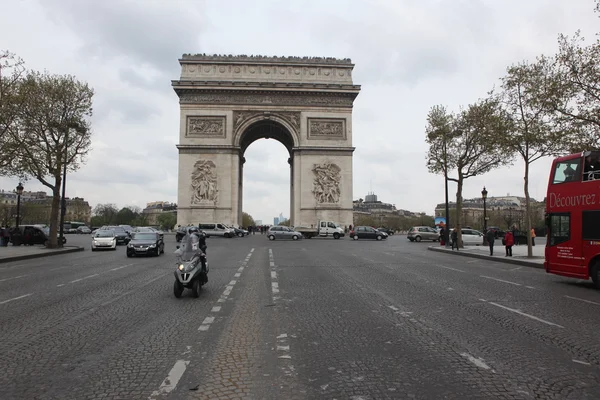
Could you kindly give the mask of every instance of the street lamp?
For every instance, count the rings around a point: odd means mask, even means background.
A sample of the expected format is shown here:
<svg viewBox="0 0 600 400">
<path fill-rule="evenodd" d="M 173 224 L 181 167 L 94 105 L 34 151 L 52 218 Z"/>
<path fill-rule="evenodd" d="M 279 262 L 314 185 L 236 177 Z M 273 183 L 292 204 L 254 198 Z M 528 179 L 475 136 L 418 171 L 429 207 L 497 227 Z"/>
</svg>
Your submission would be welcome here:
<svg viewBox="0 0 600 400">
<path fill-rule="evenodd" d="M 484 222 L 483 226 L 484 240 L 484 244 L 488 244 L 487 241 L 487 212 L 486 201 L 488 193 L 485 187 L 485 185 L 481 193 L 482 194 L 483 204 L 483 212 Z"/>
<path fill-rule="evenodd" d="M 20 182 L 16 188 L 17 200 L 17 207 L 16 222 L 16 226 L 18 229 L 20 222 L 20 199 L 24 189 L 23 185 Z"/>
</svg>

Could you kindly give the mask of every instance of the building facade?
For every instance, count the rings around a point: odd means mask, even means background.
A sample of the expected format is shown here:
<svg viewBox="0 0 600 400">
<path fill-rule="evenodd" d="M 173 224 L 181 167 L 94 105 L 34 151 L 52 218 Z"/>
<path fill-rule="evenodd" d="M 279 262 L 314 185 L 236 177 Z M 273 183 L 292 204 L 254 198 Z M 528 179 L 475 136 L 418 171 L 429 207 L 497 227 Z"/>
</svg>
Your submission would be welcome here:
<svg viewBox="0 0 600 400">
<path fill-rule="evenodd" d="M 177 214 L 177 204 L 164 201 L 158 201 L 154 202 L 147 203 L 146 207 L 142 211 L 142 212 L 146 218 L 147 225 L 155 226 L 159 225 L 158 219 L 161 214 L 166 213 L 170 213 Z"/>
</svg>

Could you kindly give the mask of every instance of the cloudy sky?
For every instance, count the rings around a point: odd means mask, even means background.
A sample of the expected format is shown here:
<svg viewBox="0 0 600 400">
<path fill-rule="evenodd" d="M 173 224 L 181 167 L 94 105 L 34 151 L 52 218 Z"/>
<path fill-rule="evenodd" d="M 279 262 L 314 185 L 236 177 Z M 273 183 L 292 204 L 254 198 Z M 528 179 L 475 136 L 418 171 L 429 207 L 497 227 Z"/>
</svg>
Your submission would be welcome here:
<svg viewBox="0 0 600 400">
<path fill-rule="evenodd" d="M 0 48 L 19 54 L 31 69 L 73 74 L 94 86 L 93 149 L 85 167 L 68 177 L 67 196 L 85 197 L 91 204 L 108 203 L 143 206 L 150 201 L 177 201 L 177 149 L 179 122 L 179 101 L 171 87 L 171 80 L 180 78 L 179 57 L 184 53 L 289 55 L 351 58 L 355 65 L 353 80 L 363 88 L 355 103 L 353 117 L 354 155 L 354 198 L 364 197 L 371 188 L 383 201 L 395 204 L 398 208 L 430 213 L 444 197 L 443 178 L 426 172 L 424 132 L 426 114 L 432 105 L 443 104 L 455 110 L 485 95 L 498 81 L 509 64 L 555 52 L 558 33 L 572 34 L 579 28 L 590 40 L 600 28 L 593 0 L 368 0 L 327 1 L 227 0 L 3 0 L 0 28 Z M 286 149 L 276 141 L 258 140 L 246 152 L 244 209 L 257 219 L 269 221 L 281 212 L 289 217 L 289 177 Z M 491 195 L 522 195 L 523 164 L 518 163 L 466 181 L 464 197 L 478 197 L 484 184 Z M 537 161 L 532 168 L 531 195 L 543 199 L 549 167 L 548 160 Z M 11 189 L 19 182 L 0 177 L 0 188 Z M 44 189 L 38 182 L 29 181 L 25 189 Z M 266 181 L 261 175 L 266 167 L 274 171 Z M 386 147 L 373 145 L 385 141 Z"/>
</svg>

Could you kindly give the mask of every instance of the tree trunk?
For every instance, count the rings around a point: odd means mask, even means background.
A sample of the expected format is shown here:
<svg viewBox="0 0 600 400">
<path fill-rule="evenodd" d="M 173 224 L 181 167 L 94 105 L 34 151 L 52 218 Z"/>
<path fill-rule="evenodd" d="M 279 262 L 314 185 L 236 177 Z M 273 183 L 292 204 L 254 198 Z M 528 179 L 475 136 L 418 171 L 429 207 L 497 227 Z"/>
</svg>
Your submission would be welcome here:
<svg viewBox="0 0 600 400">
<path fill-rule="evenodd" d="M 462 228 L 461 230 L 462 222 L 462 198 L 463 182 L 463 178 L 461 174 L 459 174 L 458 177 L 456 199 L 456 210 L 455 225 L 457 232 L 457 242 L 459 247 L 463 249 L 462 236 Z"/>
<path fill-rule="evenodd" d="M 530 196 L 528 187 L 529 179 L 529 163 L 526 159 L 525 162 L 524 188 L 526 206 L 525 219 L 527 235 L 528 255 L 529 258 L 533 257 L 532 250 L 531 222 L 530 201 Z"/>
<path fill-rule="evenodd" d="M 52 200 L 52 205 L 50 215 L 50 231 L 48 247 L 51 248 L 58 248 L 58 234 L 59 222 L 60 200 L 61 177 L 55 177 L 55 184 L 52 190 L 53 197 Z"/>
</svg>

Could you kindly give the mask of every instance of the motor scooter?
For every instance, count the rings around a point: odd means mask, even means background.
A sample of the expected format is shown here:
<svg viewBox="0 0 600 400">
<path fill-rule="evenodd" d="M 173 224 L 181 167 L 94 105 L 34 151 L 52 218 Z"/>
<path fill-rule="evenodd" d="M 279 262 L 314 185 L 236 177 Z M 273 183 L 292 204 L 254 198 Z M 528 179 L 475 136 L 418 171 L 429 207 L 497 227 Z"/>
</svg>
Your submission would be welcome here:
<svg viewBox="0 0 600 400">
<path fill-rule="evenodd" d="M 201 287 L 209 281 L 207 276 L 209 268 L 205 250 L 199 247 L 199 239 L 194 235 L 187 235 L 182 239 L 180 247 L 179 244 L 175 253 L 177 256 L 177 266 L 174 272 L 175 277 L 174 288 L 173 288 L 175 297 L 179 298 L 182 296 L 184 289 L 191 289 L 193 297 L 198 298 L 200 294 Z"/>
</svg>

